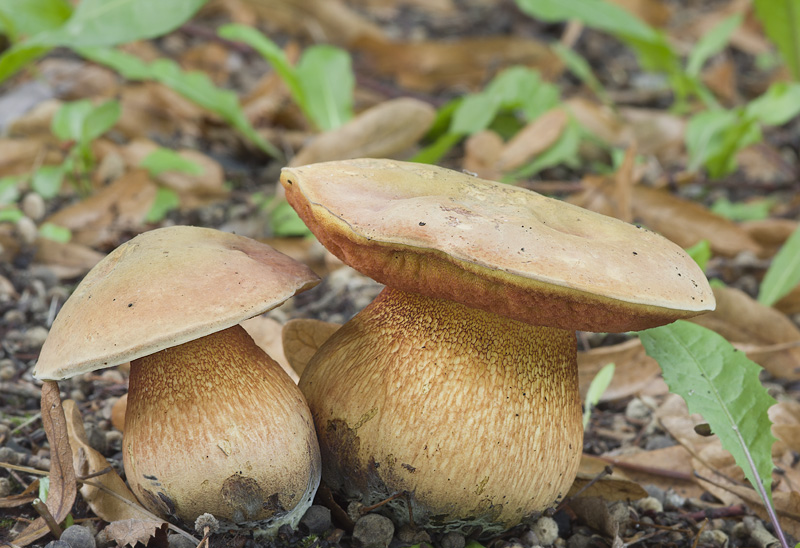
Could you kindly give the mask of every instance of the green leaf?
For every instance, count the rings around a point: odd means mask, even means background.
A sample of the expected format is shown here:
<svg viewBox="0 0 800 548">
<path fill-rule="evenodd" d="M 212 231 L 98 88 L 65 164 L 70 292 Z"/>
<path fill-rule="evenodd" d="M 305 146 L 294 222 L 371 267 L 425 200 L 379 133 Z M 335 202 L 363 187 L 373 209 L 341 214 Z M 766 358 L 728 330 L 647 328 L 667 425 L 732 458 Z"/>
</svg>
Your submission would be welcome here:
<svg viewBox="0 0 800 548">
<path fill-rule="evenodd" d="M 552 47 L 553 51 L 557 54 L 570 72 L 571 72 L 591 90 L 603 103 L 610 104 L 610 100 L 604 88 L 595 75 L 588 62 L 580 55 L 573 50 L 556 42 Z"/>
<path fill-rule="evenodd" d="M 12 204 L 18 200 L 20 195 L 18 187 L 21 178 L 13 176 L 8 176 L 0 178 L 0 205 Z"/>
<path fill-rule="evenodd" d="M 63 164 L 55 166 L 43 166 L 36 170 L 32 177 L 31 186 L 33 190 L 45 199 L 49 199 L 57 196 L 61 188 L 62 183 L 64 179 L 65 171 Z"/>
<path fill-rule="evenodd" d="M 513 66 L 501 72 L 488 83 L 483 92 L 495 98 L 503 109 L 521 108 L 526 105 L 529 99 L 542 84 L 541 76 L 538 71 L 523 66 Z"/>
<path fill-rule="evenodd" d="M 89 115 L 93 108 L 92 103 L 87 99 L 86 99 L 63 104 L 55 114 L 51 123 L 51 129 L 54 135 L 63 141 L 81 141 L 83 136 L 85 120 Z"/>
<path fill-rule="evenodd" d="M 766 411 L 776 402 L 760 383 L 758 376 L 761 368 L 716 333 L 701 326 L 685 321 L 678 321 L 672 324 L 644 331 L 639 334 L 648 355 L 658 361 L 670 390 L 684 398 L 691 413 L 700 413 L 721 441 L 723 447 L 732 454 L 747 478 L 759 493 L 764 493 L 770 500 L 772 463 L 771 448 L 775 440 L 770 430 L 771 424 Z"/>
<path fill-rule="evenodd" d="M 765 125 L 780 126 L 790 121 L 800 114 L 800 84 L 796 83 L 777 82 L 771 85 L 765 93 L 748 103 L 745 108 L 745 113 Z"/>
<path fill-rule="evenodd" d="M 42 502 L 46 502 L 49 494 L 50 484 L 50 479 L 48 475 L 39 479 L 38 497 Z"/>
<path fill-rule="evenodd" d="M 283 200 L 276 203 L 272 202 L 268 204 L 267 208 L 269 215 L 269 223 L 274 235 L 280 237 L 310 236 L 311 232 L 288 202 Z"/>
<path fill-rule="evenodd" d="M 15 223 L 19 221 L 24 216 L 23 212 L 15 206 L 0 206 L 0 223 L 6 222 Z"/>
<path fill-rule="evenodd" d="M 121 114 L 121 110 L 120 103 L 115 100 L 109 100 L 93 108 L 87 115 L 84 121 L 82 131 L 81 142 L 88 143 L 99 137 L 114 126 Z"/>
<path fill-rule="evenodd" d="M 307 114 L 318 128 L 325 130 L 337 128 L 353 117 L 353 96 L 355 82 L 349 54 L 343 50 L 329 45 L 320 45 L 308 48 L 301 57 L 295 71 L 304 97 L 307 103 Z"/>
<path fill-rule="evenodd" d="M 155 223 L 163 220 L 170 211 L 177 209 L 180 204 L 180 198 L 174 190 L 164 187 L 158 187 L 153 204 L 144 219 L 146 223 Z"/>
<path fill-rule="evenodd" d="M 723 197 L 714 202 L 710 209 L 714 213 L 734 221 L 743 221 L 762 220 L 767 218 L 771 209 L 774 204 L 774 200 L 770 199 L 756 199 L 746 202 L 730 202 L 727 198 Z"/>
<path fill-rule="evenodd" d="M 754 0 L 755 15 L 761 20 L 766 34 L 777 46 L 794 79 L 800 81 L 800 0 Z"/>
<path fill-rule="evenodd" d="M 167 2 L 160 0 L 81 0 L 70 17 L 62 27 L 35 35 L 30 41 L 34 45 L 79 47 L 96 46 L 109 46 L 163 35 L 173 30 L 186 21 L 204 4 L 206 0 L 171 0 Z"/>
<path fill-rule="evenodd" d="M 529 177 L 547 168 L 562 164 L 573 165 L 577 162 L 581 136 L 581 130 L 577 123 L 572 118 L 559 138 L 553 145 L 536 157 L 533 161 L 519 169 L 510 175 L 510 178 L 517 179 Z"/>
<path fill-rule="evenodd" d="M 23 43 L 19 43 L 4 52 L 0 57 L 0 83 L 1 83 L 29 63 L 48 52 L 51 48 L 34 46 L 29 46 Z"/>
<path fill-rule="evenodd" d="M 463 138 L 463 135 L 455 133 L 445 133 L 439 137 L 436 141 L 419 152 L 410 161 L 420 163 L 433 164 L 437 163 L 443 156 Z"/>
<path fill-rule="evenodd" d="M 585 431 L 588 426 L 592 410 L 600 400 L 601 397 L 608 387 L 614 375 L 615 367 L 615 363 L 607 363 L 595 376 L 591 382 L 586 395 L 583 418 L 583 427 Z"/>
<path fill-rule="evenodd" d="M 800 281 L 800 225 L 790 236 L 775 256 L 763 279 L 757 300 L 763 305 L 771 306 L 795 287 Z"/>
<path fill-rule="evenodd" d="M 711 257 L 712 253 L 709 240 L 703 239 L 694 245 L 686 249 L 686 251 L 695 262 L 700 266 L 701 270 L 705 270 L 707 264 Z"/>
<path fill-rule="evenodd" d="M 79 53 L 85 57 L 119 71 L 128 78 L 136 80 L 152 79 L 160 82 L 202 107 L 217 114 L 265 152 L 274 157 L 282 157 L 280 151 L 267 141 L 254 129 L 245 116 L 235 92 L 216 87 L 206 74 L 198 71 L 182 71 L 175 62 L 165 59 L 159 59 L 150 64 L 143 63 L 131 55 L 119 51 L 107 50 L 100 48 L 80 48 Z"/>
<path fill-rule="evenodd" d="M 49 222 L 44 222 L 39 228 L 39 236 L 62 243 L 66 243 L 70 241 L 72 237 L 72 233 L 69 229 Z"/>
<path fill-rule="evenodd" d="M 59 27 L 72 15 L 72 6 L 65 0 L 0 0 L 0 19 L 3 31 L 9 36 L 12 42 L 16 42 L 20 36 L 28 36 Z"/>
<path fill-rule="evenodd" d="M 733 32 L 740 26 L 742 19 L 741 14 L 735 14 L 723 20 L 712 28 L 710 31 L 704 34 L 693 48 L 688 59 L 686 71 L 689 76 L 697 78 L 700 74 L 702 67 L 709 58 L 723 50 L 728 43 Z"/>
<path fill-rule="evenodd" d="M 165 172 L 175 172 L 184 173 L 192 175 L 202 175 L 204 171 L 203 167 L 192 161 L 185 158 L 173 150 L 161 147 L 160 147 L 149 154 L 140 162 L 139 166 L 148 170 L 151 177 L 156 177 Z"/>
<path fill-rule="evenodd" d="M 754 119 L 745 115 L 743 109 L 733 110 L 713 110 L 702 112 L 692 117 L 687 126 L 686 135 L 686 144 L 689 154 L 689 169 L 696 170 L 704 165 L 712 178 L 717 178 L 732 172 L 736 167 L 736 155 L 741 149 L 762 139 L 761 131 Z"/>
<path fill-rule="evenodd" d="M 465 96 L 454 112 L 449 131 L 455 134 L 466 135 L 470 135 L 486 129 L 495 117 L 500 106 L 500 102 L 499 97 L 485 93 L 478 93 Z"/>
</svg>

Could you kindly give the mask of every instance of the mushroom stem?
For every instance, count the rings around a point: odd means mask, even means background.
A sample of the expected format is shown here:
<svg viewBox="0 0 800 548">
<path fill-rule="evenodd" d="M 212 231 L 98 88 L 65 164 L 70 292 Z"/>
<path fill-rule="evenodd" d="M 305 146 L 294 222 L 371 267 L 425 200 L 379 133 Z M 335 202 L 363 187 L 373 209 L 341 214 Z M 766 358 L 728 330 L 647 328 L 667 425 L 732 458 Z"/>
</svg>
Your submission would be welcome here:
<svg viewBox="0 0 800 548">
<path fill-rule="evenodd" d="M 565 496 L 576 474 L 582 447 L 581 405 L 578 390 L 575 332 L 557 328 L 535 326 L 449 301 L 387 288 L 365 309 L 333 335 L 310 361 L 299 383 L 315 419 L 323 460 L 323 480 L 332 488 L 369 505 L 403 490 L 411 494 L 414 520 L 433 525 L 449 524 L 448 528 L 480 527 L 486 533 L 516 525 L 526 516 L 549 507 Z M 409 512 L 400 506 L 393 509 L 397 522 L 407 522 Z"/>
<path fill-rule="evenodd" d="M 272 530 L 285 523 L 295 525 L 310 504 L 319 482 L 320 464 L 309 413 L 302 394 L 281 367 L 257 346 L 239 325 L 132 361 L 123 453 L 128 482 L 139 500 L 154 513 L 188 522 L 203 513 L 211 513 L 229 527 L 235 525 Z"/>
</svg>

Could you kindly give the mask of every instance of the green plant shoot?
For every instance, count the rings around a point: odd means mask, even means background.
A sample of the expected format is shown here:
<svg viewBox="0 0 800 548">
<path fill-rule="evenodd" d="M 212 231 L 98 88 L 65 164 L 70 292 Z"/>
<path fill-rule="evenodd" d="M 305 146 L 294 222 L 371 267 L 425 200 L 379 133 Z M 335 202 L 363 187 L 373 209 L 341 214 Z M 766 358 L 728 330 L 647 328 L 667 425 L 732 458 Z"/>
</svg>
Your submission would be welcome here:
<svg viewBox="0 0 800 548">
<path fill-rule="evenodd" d="M 583 416 L 583 427 L 585 431 L 588 426 L 591 413 L 610 384 L 614 374 L 615 368 L 615 363 L 608 363 L 595 375 L 590 384 L 586 397 Z"/>
<path fill-rule="evenodd" d="M 798 226 L 784 244 L 773 259 L 771 264 L 767 271 L 760 288 L 757 301 L 767 306 L 771 306 L 800 283 L 800 226 Z"/>
</svg>

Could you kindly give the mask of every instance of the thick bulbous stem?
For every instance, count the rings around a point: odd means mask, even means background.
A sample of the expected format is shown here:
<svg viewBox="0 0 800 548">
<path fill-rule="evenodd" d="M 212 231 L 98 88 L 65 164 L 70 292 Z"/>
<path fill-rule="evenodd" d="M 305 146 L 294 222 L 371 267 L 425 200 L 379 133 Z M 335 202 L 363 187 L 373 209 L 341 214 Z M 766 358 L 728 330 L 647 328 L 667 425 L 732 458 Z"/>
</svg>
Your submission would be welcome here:
<svg viewBox="0 0 800 548">
<path fill-rule="evenodd" d="M 302 375 L 300 385 L 312 410 L 323 455 L 323 481 L 337 491 L 371 505 L 397 492 L 407 492 L 415 522 L 443 529 L 481 528 L 486 534 L 518 524 L 526 516 L 552 506 L 566 495 L 578 469 L 582 445 L 581 407 L 578 390 L 575 333 L 562 329 L 534 326 L 451 302 L 386 288 L 374 302 L 332 336 L 320 349 Z M 409 512 L 401 505 L 393 510 L 396 521 L 408 521 Z"/>
<path fill-rule="evenodd" d="M 239 325 L 221 332 L 132 361 L 123 450 L 127 479 L 137 498 L 152 512 L 190 524 L 201 514 L 209 511 L 227 527 L 248 527 L 270 531 L 285 523 L 295 525 L 311 503 L 320 479 L 320 457 L 311 417 L 303 395 L 280 366 L 260 349 Z"/>
</svg>

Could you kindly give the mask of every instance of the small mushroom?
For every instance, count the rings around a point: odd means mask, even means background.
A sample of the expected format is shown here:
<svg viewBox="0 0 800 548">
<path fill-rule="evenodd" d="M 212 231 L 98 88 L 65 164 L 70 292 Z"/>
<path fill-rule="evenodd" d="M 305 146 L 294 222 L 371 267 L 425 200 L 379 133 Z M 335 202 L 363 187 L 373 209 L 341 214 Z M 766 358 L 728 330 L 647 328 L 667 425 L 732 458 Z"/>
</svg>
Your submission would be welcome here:
<svg viewBox="0 0 800 548">
<path fill-rule="evenodd" d="M 578 391 L 575 330 L 622 332 L 643 329 L 713 310 L 714 298 L 703 272 L 681 248 L 650 231 L 521 189 L 432 166 L 384 160 L 361 159 L 283 169 L 281 180 L 290 203 L 321 242 L 344 262 L 388 286 L 373 302 L 329 338 L 310 361 L 299 382 L 314 416 L 323 458 L 323 481 L 344 496 L 371 505 L 403 492 L 389 504 L 397 523 L 409 521 L 445 530 L 496 532 L 518 524 L 524 517 L 549 508 L 565 496 L 577 472 L 582 446 L 581 405 Z"/>
<path fill-rule="evenodd" d="M 90 271 L 61 309 L 43 347 L 33 375 L 39 379 L 58 380 L 131 361 L 131 369 L 123 448 L 127 480 L 139 501 L 152 512 L 190 524 L 202 513 L 211 513 L 229 528 L 245 527 L 272 531 L 284 523 L 295 525 L 310 505 L 320 481 L 320 457 L 312 420 L 303 395 L 282 368 L 256 345 L 238 323 L 277 306 L 290 297 L 317 284 L 319 279 L 307 267 L 254 240 L 210 229 L 178 226 L 145 232 L 116 249 Z"/>
</svg>

